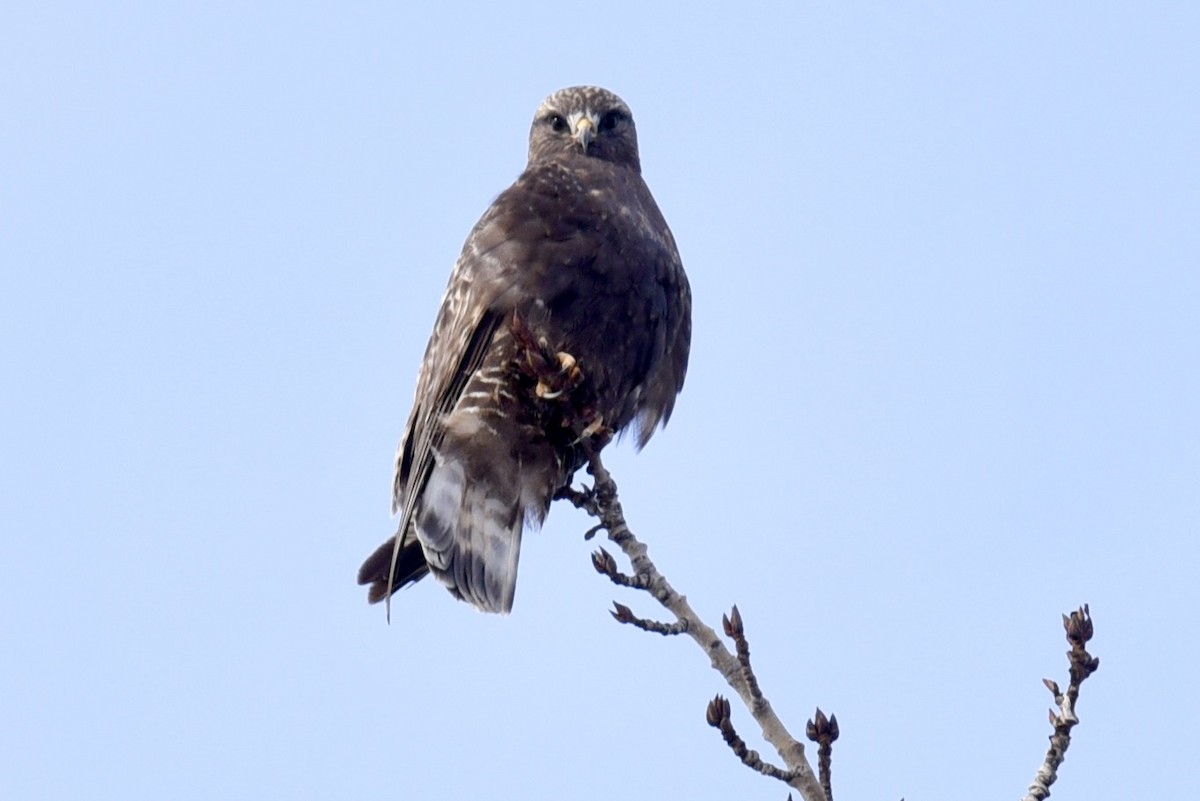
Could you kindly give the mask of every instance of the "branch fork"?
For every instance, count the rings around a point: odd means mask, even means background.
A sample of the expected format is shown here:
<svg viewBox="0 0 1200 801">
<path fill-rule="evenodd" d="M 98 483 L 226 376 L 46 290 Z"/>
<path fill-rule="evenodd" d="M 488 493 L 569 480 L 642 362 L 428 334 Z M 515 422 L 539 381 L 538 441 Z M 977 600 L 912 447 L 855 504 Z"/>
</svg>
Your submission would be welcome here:
<svg viewBox="0 0 1200 801">
<path fill-rule="evenodd" d="M 620 571 L 615 557 L 602 547 L 591 554 L 594 568 L 616 585 L 649 593 L 675 620 L 667 622 L 637 616 L 629 606 L 615 602 L 611 614 L 619 623 L 666 636 L 688 634 L 710 658 L 712 666 L 740 698 L 783 763 L 783 768 L 763 759 L 759 753 L 749 748 L 733 726 L 730 699 L 718 694 L 706 706 L 707 723 L 718 730 L 734 755 L 746 766 L 763 775 L 784 782 L 806 801 L 832 801 L 831 752 L 839 733 L 837 718 L 817 708 L 814 718 L 806 723 L 806 737 L 818 746 L 818 774 L 806 757 L 804 745 L 793 737 L 774 712 L 753 670 L 743 616 L 736 605 L 722 619 L 722 630 L 735 646 L 732 653 L 714 630 L 698 617 L 684 596 L 678 593 L 658 570 L 645 548 L 628 527 L 619 501 L 616 484 L 598 455 L 605 440 L 583 437 L 581 441 L 594 482 L 591 488 L 577 489 L 567 485 L 555 497 L 567 500 L 599 522 L 584 535 L 589 540 L 600 531 L 605 531 L 609 540 L 618 546 L 634 568 L 631 575 Z M 1050 711 L 1050 746 L 1024 801 L 1045 801 L 1070 744 L 1071 731 L 1079 721 L 1076 711 L 1081 684 L 1098 669 L 1099 663 L 1085 648 L 1095 632 L 1087 604 L 1062 618 L 1069 649 L 1070 681 L 1065 692 L 1051 679 L 1043 679 L 1057 706 Z"/>
<path fill-rule="evenodd" d="M 600 523 L 589 532 L 589 537 L 601 530 L 621 549 L 633 568 L 633 575 L 620 572 L 614 557 L 601 547 L 592 556 L 594 569 L 618 585 L 646 592 L 674 617 L 674 621 L 666 622 L 639 617 L 627 606 L 615 602 L 612 614 L 617 621 L 650 632 L 665 635 L 688 634 L 709 657 L 712 665 L 741 699 L 760 728 L 764 739 L 774 747 L 784 765 L 780 767 L 763 760 L 757 752 L 749 749 L 733 727 L 729 700 L 719 695 L 709 703 L 706 713 L 709 723 L 720 731 L 725 742 L 743 763 L 760 773 L 782 781 L 799 792 L 804 801 L 829 801 L 826 793 L 805 754 L 805 745 L 794 738 L 774 712 L 752 669 L 742 615 L 736 607 L 723 620 L 723 632 L 733 641 L 736 653 L 730 651 L 713 628 L 700 619 L 683 595 L 679 594 L 659 571 L 648 554 L 646 546 L 635 537 L 625 520 L 615 482 L 600 458 L 599 450 L 585 441 L 589 472 L 594 480 L 593 486 L 582 490 L 567 486 L 556 496 L 570 501 Z"/>
</svg>

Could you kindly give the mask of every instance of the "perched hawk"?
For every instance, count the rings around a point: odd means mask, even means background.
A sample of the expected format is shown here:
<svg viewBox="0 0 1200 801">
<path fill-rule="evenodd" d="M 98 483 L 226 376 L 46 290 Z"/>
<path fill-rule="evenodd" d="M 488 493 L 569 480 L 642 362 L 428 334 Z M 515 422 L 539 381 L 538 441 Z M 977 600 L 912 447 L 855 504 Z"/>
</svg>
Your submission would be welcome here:
<svg viewBox="0 0 1200 801">
<path fill-rule="evenodd" d="M 538 109 L 531 127 L 528 166 L 514 184 L 499 196 L 470 233 L 452 274 L 420 369 L 413 409 L 398 453 L 392 511 L 401 513 L 398 532 L 366 560 L 357 576 L 373 604 L 431 572 L 456 596 L 487 612 L 509 612 L 513 603 L 522 530 L 543 520 L 553 498 L 586 460 L 581 438 L 631 429 L 640 449 L 670 414 L 685 378 L 690 342 L 690 289 L 671 233 L 641 175 L 635 127 L 629 108 L 616 95 L 597 87 L 572 87 L 550 95 Z"/>
</svg>

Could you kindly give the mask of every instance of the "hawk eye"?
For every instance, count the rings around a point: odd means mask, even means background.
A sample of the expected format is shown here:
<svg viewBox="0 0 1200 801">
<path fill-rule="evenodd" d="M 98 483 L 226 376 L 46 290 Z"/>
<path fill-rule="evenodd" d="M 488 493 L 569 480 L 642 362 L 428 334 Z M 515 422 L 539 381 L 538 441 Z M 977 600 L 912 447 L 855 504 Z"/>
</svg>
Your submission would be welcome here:
<svg viewBox="0 0 1200 801">
<path fill-rule="evenodd" d="M 560 133 L 566 132 L 569 126 L 566 119 L 561 114 L 552 114 L 547 117 L 547 122 L 553 131 Z"/>
<path fill-rule="evenodd" d="M 622 118 L 621 112 L 614 110 L 610 110 L 604 114 L 599 123 L 598 130 L 602 132 L 612 130 Z"/>
</svg>

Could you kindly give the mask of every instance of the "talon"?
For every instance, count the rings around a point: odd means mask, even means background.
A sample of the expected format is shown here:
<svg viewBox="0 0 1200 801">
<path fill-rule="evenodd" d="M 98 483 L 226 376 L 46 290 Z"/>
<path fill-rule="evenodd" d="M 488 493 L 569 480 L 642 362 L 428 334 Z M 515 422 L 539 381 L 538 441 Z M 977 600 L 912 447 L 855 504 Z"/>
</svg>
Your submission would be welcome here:
<svg viewBox="0 0 1200 801">
<path fill-rule="evenodd" d="M 540 398 L 548 400 L 552 400 L 558 398 L 563 394 L 563 390 L 552 390 L 548 384 L 543 380 L 539 380 L 535 388 L 535 394 Z"/>
<path fill-rule="evenodd" d="M 554 361 L 550 359 L 549 354 L 538 353 L 540 364 L 534 365 L 533 360 L 534 350 L 529 350 L 526 355 L 533 372 L 539 377 L 534 391 L 537 397 L 546 400 L 558 399 L 566 392 L 575 388 L 582 380 L 582 372 L 578 366 L 576 358 L 568 352 L 560 351 L 554 354 L 558 367 L 557 372 L 551 372 Z M 544 341 L 541 349 L 546 350 Z"/>
<path fill-rule="evenodd" d="M 581 432 L 580 438 L 583 439 L 589 438 L 597 434 L 605 427 L 604 425 L 603 416 L 599 415 Z"/>
</svg>

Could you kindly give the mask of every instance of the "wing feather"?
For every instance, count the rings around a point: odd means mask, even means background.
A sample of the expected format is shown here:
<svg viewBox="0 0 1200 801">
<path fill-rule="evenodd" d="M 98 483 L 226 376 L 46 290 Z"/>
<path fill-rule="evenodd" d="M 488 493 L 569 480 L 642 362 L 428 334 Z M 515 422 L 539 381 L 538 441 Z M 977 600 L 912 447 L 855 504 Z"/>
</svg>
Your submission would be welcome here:
<svg viewBox="0 0 1200 801">
<path fill-rule="evenodd" d="M 412 524 L 417 499 L 428 481 L 434 462 L 434 453 L 444 433 L 438 421 L 454 407 L 471 377 L 482 365 L 503 315 L 485 309 L 474 326 L 453 370 L 446 371 L 437 365 L 450 363 L 447 358 L 433 364 L 428 374 L 423 366 L 419 385 L 431 376 L 439 383 L 436 399 L 427 407 L 420 400 L 429 397 L 418 389 L 418 398 L 401 451 L 394 488 L 393 506 L 400 504 L 403 511 L 395 537 L 386 590 L 389 614 L 396 565 Z M 427 352 L 434 350 L 441 330 L 439 326 Z M 457 335 L 452 342 L 462 338 Z"/>
</svg>

